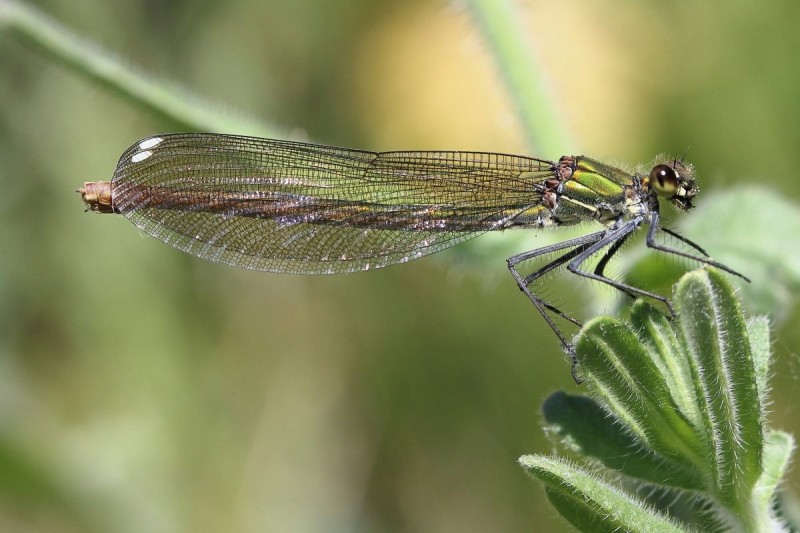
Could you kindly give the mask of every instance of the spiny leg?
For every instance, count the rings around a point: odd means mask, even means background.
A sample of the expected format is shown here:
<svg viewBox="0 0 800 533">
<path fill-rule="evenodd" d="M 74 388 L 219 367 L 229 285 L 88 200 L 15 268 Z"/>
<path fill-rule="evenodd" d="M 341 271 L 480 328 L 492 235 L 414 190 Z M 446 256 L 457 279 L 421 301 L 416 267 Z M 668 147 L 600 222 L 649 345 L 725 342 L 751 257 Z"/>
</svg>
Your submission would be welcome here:
<svg viewBox="0 0 800 533">
<path fill-rule="evenodd" d="M 634 231 L 643 223 L 644 219 L 640 217 L 632 220 L 617 228 L 598 232 L 582 237 L 516 255 L 508 259 L 508 266 L 518 285 L 534 305 L 557 336 L 572 361 L 572 375 L 578 385 L 584 380 L 577 375 L 578 360 L 573 347 L 544 310 L 550 311 L 576 324 L 580 323 L 532 293 L 529 288 L 530 284 L 543 275 L 567 263 L 567 269 L 574 274 L 606 284 L 634 298 L 642 296 L 662 302 L 674 316 L 674 310 L 670 301 L 661 295 L 612 279 L 604 275 L 604 269 Z M 713 266 L 749 281 L 746 277 L 724 265 L 708 258 L 705 250 L 694 242 L 666 228 L 659 229 L 690 246 L 706 257 L 700 257 L 658 244 L 655 240 L 655 235 L 659 227 L 659 213 L 653 210 L 647 237 L 647 246 L 653 249 L 673 254 Z M 520 262 L 570 247 L 574 248 L 523 279 L 515 267 Z M 583 263 L 607 246 L 610 246 L 591 273 L 579 269 Z"/>
<path fill-rule="evenodd" d="M 564 254 L 522 279 L 522 282 L 529 292 L 531 286 L 535 281 L 549 272 L 561 266 L 579 254 L 592 243 L 585 243 Z M 531 293 L 531 295 L 539 301 L 544 307 L 560 317 L 580 327 L 583 323 L 568 315 L 553 305 L 543 299 L 536 296 Z M 515 272 L 518 272 L 515 267 Z"/>
<path fill-rule="evenodd" d="M 624 244 L 632 233 L 626 233 L 620 238 L 613 242 L 613 243 L 606 252 L 595 267 L 594 274 L 602 277 L 606 277 L 604 274 L 604 270 L 608 263 Z M 630 297 L 635 299 L 636 295 L 630 292 L 622 291 Z"/>
<path fill-rule="evenodd" d="M 542 299 L 537 297 L 530 292 L 529 287 L 535 280 L 565 263 L 581 252 L 583 248 L 602 238 L 606 231 L 601 231 L 592 234 L 532 250 L 515 255 L 507 259 L 508 267 L 521 289 L 541 312 L 540 305 L 557 315 L 579 326 L 582 324 Z M 544 255 L 571 247 L 578 247 L 557 258 L 523 279 L 516 268 L 519 263 Z M 557 329 L 551 324 L 564 345 L 564 338 Z"/>
<path fill-rule="evenodd" d="M 586 249 L 567 264 L 567 269 L 571 272 L 582 277 L 604 283 L 627 294 L 631 294 L 636 297 L 642 296 L 654 299 L 663 303 L 668 309 L 670 314 L 674 315 L 674 311 L 668 299 L 658 294 L 624 283 L 594 272 L 590 273 L 580 269 L 581 265 L 593 255 L 607 246 L 612 245 L 621 239 L 625 239 L 641 225 L 644 219 L 640 217 L 629 221 L 620 227 L 610 232 L 604 237 Z"/>
<path fill-rule="evenodd" d="M 741 278 L 750 283 L 750 279 L 723 264 L 710 259 L 704 252 L 704 250 L 690 241 L 664 228 L 660 228 L 659 223 L 660 218 L 658 211 L 653 211 L 651 214 L 650 226 L 648 230 L 646 243 L 649 248 L 672 254 L 712 266 Z M 660 229 L 671 235 L 676 236 L 684 242 L 691 245 L 696 249 L 704 253 L 705 257 L 693 255 L 673 248 L 658 244 L 655 239 L 655 234 Z"/>
<path fill-rule="evenodd" d="M 710 257 L 706 250 L 691 240 L 668 228 L 664 227 L 658 228 L 665 233 L 671 236 L 688 245 L 696 250 L 706 257 Z"/>
<path fill-rule="evenodd" d="M 574 248 L 583 245 L 591 245 L 604 237 L 608 232 L 608 230 L 602 230 L 591 234 L 579 237 L 517 254 L 507 259 L 507 262 L 510 269 L 514 269 L 519 263 L 544 255 L 568 248 Z M 541 268 L 524 278 L 525 283 L 528 284 L 562 264 L 559 260 L 562 256 Z"/>
<path fill-rule="evenodd" d="M 509 270 L 514 277 L 519 288 L 529 299 L 561 342 L 563 348 L 571 359 L 573 379 L 579 384 L 583 381 L 576 373 L 578 363 L 574 348 L 548 314 L 549 311 L 560 317 L 581 327 L 580 322 L 560 310 L 556 307 L 533 294 L 530 289 L 530 285 L 538 278 L 570 261 L 605 236 L 608 232 L 604 230 L 592 234 L 518 254 L 507 259 Z M 558 257 L 533 273 L 523 278 L 516 267 L 521 262 L 568 248 L 575 248 Z"/>
<path fill-rule="evenodd" d="M 659 215 L 657 211 L 651 214 L 650 227 L 648 233 L 648 247 L 674 254 L 718 267 L 747 280 L 747 278 L 723 265 L 710 259 L 706 251 L 696 243 L 672 230 L 659 226 Z M 608 284 L 635 298 L 637 295 L 651 297 L 663 302 L 672 311 L 669 301 L 658 295 L 629 285 L 617 282 L 604 275 L 604 270 L 610 260 L 638 226 L 640 222 L 632 221 L 623 227 L 622 235 L 616 239 L 598 263 L 594 271 L 598 278 L 593 278 Z M 655 232 L 659 229 L 674 237 L 695 249 L 706 257 L 699 257 L 655 243 Z M 598 242 L 595 249 L 599 250 L 603 246 Z M 586 259 L 593 253 L 587 251 Z M 575 273 L 583 275 L 583 270 Z M 633 229 L 626 228 L 630 225 L 634 226 Z M 629 291 L 632 287 L 633 291 Z"/>
</svg>

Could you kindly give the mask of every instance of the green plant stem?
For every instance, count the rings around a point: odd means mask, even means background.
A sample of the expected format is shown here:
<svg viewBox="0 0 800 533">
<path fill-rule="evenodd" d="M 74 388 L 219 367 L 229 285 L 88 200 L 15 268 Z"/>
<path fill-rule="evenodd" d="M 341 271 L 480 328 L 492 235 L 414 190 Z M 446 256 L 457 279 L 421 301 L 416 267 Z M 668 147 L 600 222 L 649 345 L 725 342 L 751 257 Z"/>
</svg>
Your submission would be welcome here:
<svg viewBox="0 0 800 533">
<path fill-rule="evenodd" d="M 34 8 L 16 0 L 0 0 L 0 28 L 13 33 L 65 67 L 107 88 L 122 97 L 164 119 L 178 129 L 236 133 L 266 137 L 275 136 L 276 129 L 255 120 L 225 112 L 176 85 L 154 80 L 116 58 L 111 54 L 86 41 Z"/>
<path fill-rule="evenodd" d="M 531 146 L 541 156 L 558 157 L 550 154 L 575 153 L 577 148 L 566 127 L 554 94 L 548 85 L 544 68 L 532 52 L 532 45 L 525 36 L 520 16 L 511 0 L 470 0 L 469 4 L 474 20 L 483 33 L 487 46 L 492 54 L 516 107 L 526 135 Z"/>
</svg>

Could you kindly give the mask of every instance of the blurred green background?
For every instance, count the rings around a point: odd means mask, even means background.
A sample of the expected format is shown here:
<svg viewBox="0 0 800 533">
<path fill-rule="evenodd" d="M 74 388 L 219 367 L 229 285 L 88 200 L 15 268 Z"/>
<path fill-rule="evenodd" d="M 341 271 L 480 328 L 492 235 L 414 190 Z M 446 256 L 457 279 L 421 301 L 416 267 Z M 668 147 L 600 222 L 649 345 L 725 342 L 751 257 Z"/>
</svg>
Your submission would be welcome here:
<svg viewBox="0 0 800 533">
<path fill-rule="evenodd" d="M 517 456 L 551 449 L 539 426 L 539 405 L 554 389 L 576 390 L 556 341 L 505 271 L 505 255 L 536 244 L 536 235 L 520 235 L 486 261 L 456 251 L 381 271 L 345 276 L 307 277 L 247 272 L 194 259 L 142 235 L 121 217 L 86 215 L 75 189 L 85 181 L 109 179 L 121 151 L 140 138 L 175 126 L 49 60 L 2 21 L 5 0 L 0 2 L 0 531 L 562 531 L 567 528 L 547 504 L 542 489 L 516 466 Z M 489 150 L 559 158 L 528 146 L 487 48 L 465 7 L 445 2 L 350 0 L 254 1 L 52 1 L 33 4 L 75 32 L 163 81 L 172 80 L 221 105 L 275 125 L 275 135 L 367 149 L 442 149 Z M 701 177 L 700 211 L 705 197 L 748 182 L 797 201 L 800 187 L 793 164 L 800 141 L 800 3 L 791 2 L 531 1 L 520 3 L 521 21 L 546 72 L 576 146 L 563 149 L 616 161 L 645 162 L 660 152 L 687 153 Z M 796 313 L 775 327 L 776 377 L 772 424 L 800 436 L 795 355 L 800 343 Z M 571 280 L 559 279 L 551 292 L 569 292 Z M 746 244 L 747 233 L 729 236 Z M 798 472 L 787 486 L 798 489 Z"/>
</svg>

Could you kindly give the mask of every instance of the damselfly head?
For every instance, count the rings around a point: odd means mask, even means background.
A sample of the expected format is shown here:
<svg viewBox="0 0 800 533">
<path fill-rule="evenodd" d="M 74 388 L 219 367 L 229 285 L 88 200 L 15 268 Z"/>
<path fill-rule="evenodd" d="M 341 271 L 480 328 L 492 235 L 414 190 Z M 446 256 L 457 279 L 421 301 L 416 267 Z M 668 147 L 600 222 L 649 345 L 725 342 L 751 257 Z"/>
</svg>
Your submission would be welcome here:
<svg viewBox="0 0 800 533">
<path fill-rule="evenodd" d="M 675 159 L 654 166 L 643 181 L 643 185 L 653 191 L 659 196 L 668 200 L 681 210 L 687 210 L 693 208 L 692 201 L 697 192 L 692 166 L 681 160 Z"/>
</svg>

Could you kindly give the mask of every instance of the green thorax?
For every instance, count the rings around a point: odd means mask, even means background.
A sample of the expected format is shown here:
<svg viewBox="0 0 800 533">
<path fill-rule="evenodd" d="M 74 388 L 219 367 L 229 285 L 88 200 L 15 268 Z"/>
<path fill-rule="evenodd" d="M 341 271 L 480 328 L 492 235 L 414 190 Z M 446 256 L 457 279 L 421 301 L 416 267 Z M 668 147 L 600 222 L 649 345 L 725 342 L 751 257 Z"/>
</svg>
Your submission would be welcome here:
<svg viewBox="0 0 800 533">
<path fill-rule="evenodd" d="M 617 219 L 628 211 L 627 200 L 632 197 L 635 185 L 635 178 L 631 174 L 593 159 L 583 156 L 563 156 L 559 162 L 559 172 L 562 180 L 557 203 L 552 210 L 553 215 L 561 226 L 592 220 L 605 222 Z"/>
</svg>

